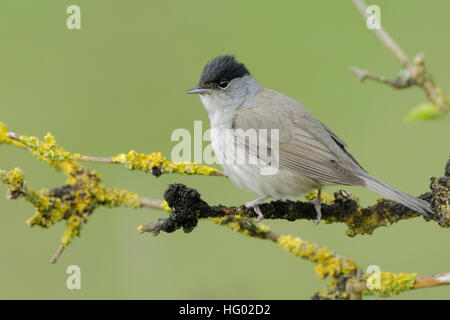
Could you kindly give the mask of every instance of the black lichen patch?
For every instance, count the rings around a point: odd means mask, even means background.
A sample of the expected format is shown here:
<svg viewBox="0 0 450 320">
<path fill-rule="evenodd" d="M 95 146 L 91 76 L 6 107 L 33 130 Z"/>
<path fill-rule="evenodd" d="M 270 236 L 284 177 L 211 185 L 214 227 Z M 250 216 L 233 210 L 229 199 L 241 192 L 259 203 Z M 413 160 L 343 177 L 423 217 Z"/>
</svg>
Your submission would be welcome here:
<svg viewBox="0 0 450 320">
<path fill-rule="evenodd" d="M 162 175 L 162 171 L 161 167 L 157 166 L 155 166 L 151 168 L 152 172 L 152 174 L 156 177 L 158 177 Z"/>
<path fill-rule="evenodd" d="M 168 218 L 161 219 L 155 224 L 153 232 L 156 234 L 160 231 L 162 231 L 170 233 L 182 228 L 184 232 L 189 233 L 197 226 L 199 218 L 214 217 L 219 217 L 225 214 L 221 211 L 211 207 L 201 199 L 201 195 L 197 190 L 189 188 L 182 184 L 172 184 L 165 190 L 164 197 L 169 207 L 173 209 Z"/>
</svg>

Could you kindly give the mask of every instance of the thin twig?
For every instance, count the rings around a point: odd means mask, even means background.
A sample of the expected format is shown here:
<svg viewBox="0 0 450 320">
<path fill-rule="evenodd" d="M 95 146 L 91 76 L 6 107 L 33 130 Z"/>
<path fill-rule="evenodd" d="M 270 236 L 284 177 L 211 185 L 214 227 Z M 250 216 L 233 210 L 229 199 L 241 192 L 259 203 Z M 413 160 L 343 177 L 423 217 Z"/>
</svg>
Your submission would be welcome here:
<svg viewBox="0 0 450 320">
<path fill-rule="evenodd" d="M 141 204 L 141 208 L 153 209 L 164 210 L 163 206 L 162 205 L 162 201 L 158 199 L 152 199 L 144 197 L 142 197 L 140 198 Z"/>
<path fill-rule="evenodd" d="M 373 30 L 378 37 L 381 41 L 394 55 L 401 64 L 405 67 L 410 63 L 409 57 L 406 55 L 400 47 L 385 30 L 381 27 L 380 29 L 375 29 Z M 365 0 L 353 0 L 354 5 L 355 5 L 363 17 L 367 20 L 368 15 L 367 10 L 368 7 L 364 1 Z"/>
<path fill-rule="evenodd" d="M 152 199 L 144 197 L 140 197 L 141 204 L 141 208 L 151 209 L 164 210 L 164 209 L 162 205 L 162 201 L 157 199 Z M 63 252 L 65 248 L 63 244 L 60 244 L 52 257 L 50 261 L 51 264 L 55 264 Z"/>
<path fill-rule="evenodd" d="M 414 285 L 414 288 L 422 288 L 439 286 L 444 285 L 449 285 L 450 283 L 450 272 L 446 272 L 448 273 L 437 274 L 424 276 L 418 276 Z"/>
<path fill-rule="evenodd" d="M 392 38 L 384 28 L 380 27 L 379 29 L 375 28 L 373 30 L 376 35 L 387 49 L 392 52 L 401 65 L 406 69 L 407 73 L 406 77 L 399 77 L 394 80 L 390 80 L 384 77 L 372 74 L 364 70 L 353 67 L 350 68 L 351 72 L 355 73 L 361 82 L 365 79 L 369 79 L 386 84 L 394 88 L 399 89 L 407 88 L 416 85 L 422 88 L 429 100 L 450 120 L 450 101 L 444 93 L 443 90 L 436 85 L 431 74 L 426 70 L 424 55 L 420 53 L 411 61 L 401 48 Z M 365 19 L 368 17 L 367 6 L 364 0 L 353 0 L 354 5 Z"/>
<path fill-rule="evenodd" d="M 52 257 L 50 261 L 51 264 L 55 264 L 58 259 L 64 250 L 64 248 L 65 248 L 63 244 L 60 244 L 57 249 L 55 253 Z"/>
<path fill-rule="evenodd" d="M 76 160 L 82 161 L 84 162 L 101 163 L 114 163 L 111 158 L 106 157 L 102 157 L 84 156 L 83 155 L 81 156 L 76 158 Z"/>
<path fill-rule="evenodd" d="M 368 72 L 368 71 L 354 67 L 350 67 L 350 71 L 356 75 L 357 75 L 359 81 L 362 82 L 367 79 L 370 79 L 379 82 L 387 84 L 396 89 L 402 89 L 410 87 L 414 85 L 416 83 L 413 81 L 402 81 L 398 78 L 393 80 L 387 78 L 383 76 L 376 75 Z"/>
</svg>

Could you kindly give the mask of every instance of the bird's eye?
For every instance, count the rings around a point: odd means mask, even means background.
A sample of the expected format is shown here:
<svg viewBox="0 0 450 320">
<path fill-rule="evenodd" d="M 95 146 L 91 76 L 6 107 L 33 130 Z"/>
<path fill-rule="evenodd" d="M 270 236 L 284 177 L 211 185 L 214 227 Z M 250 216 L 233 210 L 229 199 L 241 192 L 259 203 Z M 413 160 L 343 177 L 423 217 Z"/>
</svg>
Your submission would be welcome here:
<svg viewBox="0 0 450 320">
<path fill-rule="evenodd" d="M 221 80 L 218 85 L 219 85 L 220 88 L 224 89 L 228 87 L 229 83 L 229 81 L 227 80 Z"/>
</svg>

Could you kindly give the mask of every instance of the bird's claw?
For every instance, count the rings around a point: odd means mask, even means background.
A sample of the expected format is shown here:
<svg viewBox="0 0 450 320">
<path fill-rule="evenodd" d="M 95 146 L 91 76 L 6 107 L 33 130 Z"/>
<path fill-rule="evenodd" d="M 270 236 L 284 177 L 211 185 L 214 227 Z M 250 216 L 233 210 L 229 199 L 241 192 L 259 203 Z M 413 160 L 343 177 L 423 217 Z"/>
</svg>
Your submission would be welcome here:
<svg viewBox="0 0 450 320">
<path fill-rule="evenodd" d="M 259 203 L 257 200 L 260 200 L 258 199 L 253 201 L 251 201 L 246 203 L 245 206 L 248 209 L 253 208 L 258 217 L 256 218 L 256 222 L 259 222 L 263 220 L 264 218 L 263 214 L 262 213 L 260 208 Z"/>
<path fill-rule="evenodd" d="M 254 210 L 258 216 L 256 220 L 256 222 L 261 222 L 264 218 L 264 217 L 259 206 L 260 205 L 258 205 L 254 207 Z"/>
<path fill-rule="evenodd" d="M 317 218 L 315 222 L 314 222 L 317 226 L 320 222 L 322 217 L 321 210 L 321 190 L 319 190 L 317 195 L 315 199 L 310 202 L 314 205 L 315 210 L 317 214 Z"/>
</svg>

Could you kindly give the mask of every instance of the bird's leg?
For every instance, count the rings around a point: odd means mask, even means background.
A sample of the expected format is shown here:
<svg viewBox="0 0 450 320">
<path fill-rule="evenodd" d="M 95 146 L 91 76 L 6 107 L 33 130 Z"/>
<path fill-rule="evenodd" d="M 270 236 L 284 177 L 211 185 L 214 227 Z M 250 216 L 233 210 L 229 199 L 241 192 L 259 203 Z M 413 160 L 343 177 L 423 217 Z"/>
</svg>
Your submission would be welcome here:
<svg viewBox="0 0 450 320">
<path fill-rule="evenodd" d="M 264 217 L 259 206 L 262 201 L 270 197 L 269 195 L 265 195 L 252 201 L 247 202 L 245 205 L 246 209 L 253 208 L 258 217 L 256 220 L 258 222 L 262 221 L 264 218 Z"/>
<path fill-rule="evenodd" d="M 322 215 L 321 212 L 321 188 L 320 190 L 319 188 L 318 193 L 315 199 L 311 201 L 314 206 L 315 209 L 317 214 L 317 219 L 315 222 L 315 224 L 319 224 L 321 220 Z"/>
</svg>

